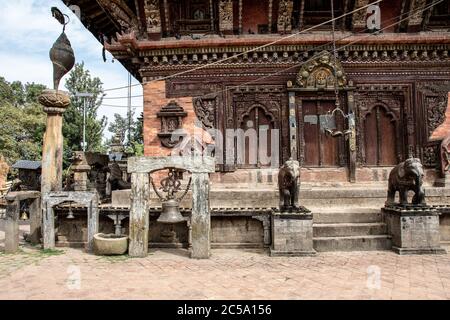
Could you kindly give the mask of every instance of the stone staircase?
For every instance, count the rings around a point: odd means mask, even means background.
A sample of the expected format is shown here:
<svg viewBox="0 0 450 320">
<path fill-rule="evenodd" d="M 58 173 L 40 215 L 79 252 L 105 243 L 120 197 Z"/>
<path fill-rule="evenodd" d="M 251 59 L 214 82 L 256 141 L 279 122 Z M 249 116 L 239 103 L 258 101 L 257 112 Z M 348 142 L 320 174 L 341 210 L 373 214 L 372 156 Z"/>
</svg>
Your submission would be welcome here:
<svg viewBox="0 0 450 320">
<path fill-rule="evenodd" d="M 391 247 L 391 238 L 387 235 L 386 224 L 382 220 L 380 209 L 356 207 L 357 208 L 342 208 L 312 209 L 314 219 L 313 232 L 313 237 L 314 249 L 319 252 L 330 251 L 359 251 L 382 250 L 389 250 Z"/>
</svg>

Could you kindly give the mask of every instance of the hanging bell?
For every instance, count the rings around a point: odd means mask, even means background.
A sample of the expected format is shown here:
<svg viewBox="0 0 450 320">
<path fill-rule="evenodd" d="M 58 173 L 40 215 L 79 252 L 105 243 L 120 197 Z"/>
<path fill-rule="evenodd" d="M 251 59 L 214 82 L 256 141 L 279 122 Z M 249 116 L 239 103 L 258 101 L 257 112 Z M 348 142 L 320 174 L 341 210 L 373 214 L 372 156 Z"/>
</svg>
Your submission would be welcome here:
<svg viewBox="0 0 450 320">
<path fill-rule="evenodd" d="M 173 223 L 177 223 L 185 221 L 184 217 L 182 216 L 180 211 L 179 208 L 179 202 L 174 199 L 170 199 L 162 202 L 162 210 L 157 222 L 169 224 Z"/>
<path fill-rule="evenodd" d="M 71 205 L 69 208 L 69 212 L 66 218 L 69 219 L 73 219 L 75 218 L 72 210 Z"/>
<path fill-rule="evenodd" d="M 29 218 L 26 211 L 24 210 L 21 215 L 20 220 L 24 221 L 29 219 Z"/>
</svg>

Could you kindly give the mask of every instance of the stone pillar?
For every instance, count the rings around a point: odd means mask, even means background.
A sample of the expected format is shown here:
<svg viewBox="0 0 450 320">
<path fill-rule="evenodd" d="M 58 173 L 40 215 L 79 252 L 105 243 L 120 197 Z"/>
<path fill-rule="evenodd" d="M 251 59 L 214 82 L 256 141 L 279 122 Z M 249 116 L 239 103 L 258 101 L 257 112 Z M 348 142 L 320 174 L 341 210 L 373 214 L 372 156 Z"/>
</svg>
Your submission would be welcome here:
<svg viewBox="0 0 450 320">
<path fill-rule="evenodd" d="M 62 115 L 65 110 L 70 104 L 70 99 L 67 93 L 61 91 L 49 90 L 44 90 L 39 98 L 39 102 L 43 105 L 43 109 L 47 114 L 46 131 L 44 135 L 42 161 L 41 192 L 44 194 L 53 191 L 60 191 L 62 188 L 62 171 L 63 149 L 62 120 L 63 121 Z"/>
<path fill-rule="evenodd" d="M 47 203 L 45 201 L 45 206 L 43 209 L 43 229 L 42 227 L 43 233 L 43 249 L 54 249 L 55 247 L 55 233 L 54 214 L 53 207 Z"/>
<path fill-rule="evenodd" d="M 93 250 L 93 244 L 94 236 L 97 232 L 98 234 L 99 224 L 98 204 L 98 200 L 97 193 L 95 193 L 95 195 L 90 203 L 87 209 L 88 219 L 88 229 L 87 242 L 87 246 L 86 248 L 88 252 L 92 252 Z"/>
<path fill-rule="evenodd" d="M 296 104 L 295 92 L 291 91 L 287 94 L 289 94 L 289 122 L 290 144 L 290 156 L 294 160 L 298 160 L 298 152 L 297 148 L 298 144 L 297 134 L 298 130 L 297 127 Z"/>
<path fill-rule="evenodd" d="M 210 243 L 210 223 L 211 223 L 209 207 L 209 173 L 195 172 L 192 175 L 192 215 L 191 219 L 192 231 L 192 243 L 191 258 L 206 259 L 210 257 L 210 252 L 211 248 Z"/>
<path fill-rule="evenodd" d="M 356 182 L 356 121 L 356 115 L 354 111 L 354 95 L 352 90 L 347 93 L 347 99 L 348 111 L 353 113 L 354 116 L 353 120 L 349 118 L 348 129 L 352 131 L 348 137 L 349 151 L 349 181 L 353 183 Z"/>
<path fill-rule="evenodd" d="M 149 221 L 149 204 L 150 192 L 149 173 L 133 172 L 131 176 L 132 185 L 131 192 L 131 206 L 130 211 L 129 234 L 130 241 L 129 248 L 129 255 L 132 257 L 145 257 L 148 253 L 148 243 Z"/>
<path fill-rule="evenodd" d="M 382 209 L 383 218 L 387 226 L 387 231 L 392 237 L 392 250 L 397 253 L 402 255 L 407 254 L 444 254 L 447 252 L 440 245 L 439 213 L 435 208 L 427 206 L 387 206 Z"/>
<path fill-rule="evenodd" d="M 30 211 L 30 234 L 29 238 L 31 243 L 35 245 L 40 243 L 41 233 L 41 224 L 42 214 L 41 205 L 41 201 L 40 197 L 34 199 L 30 206 L 29 213 Z"/>
<path fill-rule="evenodd" d="M 11 254 L 12 253 L 16 253 L 19 247 L 19 219 L 20 201 L 14 197 L 13 199 L 7 198 L 6 218 L 5 225 L 5 253 Z"/>
</svg>

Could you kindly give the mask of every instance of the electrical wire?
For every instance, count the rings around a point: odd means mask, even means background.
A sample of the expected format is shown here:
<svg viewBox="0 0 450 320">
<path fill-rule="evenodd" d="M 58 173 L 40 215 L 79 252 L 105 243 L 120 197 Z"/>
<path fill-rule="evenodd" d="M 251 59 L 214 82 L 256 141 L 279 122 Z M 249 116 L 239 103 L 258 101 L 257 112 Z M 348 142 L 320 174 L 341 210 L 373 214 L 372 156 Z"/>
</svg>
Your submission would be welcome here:
<svg viewBox="0 0 450 320">
<path fill-rule="evenodd" d="M 284 40 L 294 37 L 300 34 L 305 33 L 332 22 L 367 8 L 372 5 L 380 3 L 385 0 L 378 0 L 374 2 L 346 13 L 340 16 L 333 19 L 329 20 L 323 22 L 295 33 L 279 38 L 271 42 L 242 52 L 226 58 L 220 59 L 216 61 L 187 70 L 182 71 L 174 74 L 156 79 L 153 80 L 132 85 L 132 87 L 141 85 L 149 83 L 156 81 L 166 80 L 181 75 L 202 69 L 206 68 L 210 66 L 218 64 L 238 57 L 267 47 L 277 43 Z M 123 86 L 121 87 L 105 89 L 104 88 L 103 92 L 125 89 L 129 86 Z"/>
</svg>

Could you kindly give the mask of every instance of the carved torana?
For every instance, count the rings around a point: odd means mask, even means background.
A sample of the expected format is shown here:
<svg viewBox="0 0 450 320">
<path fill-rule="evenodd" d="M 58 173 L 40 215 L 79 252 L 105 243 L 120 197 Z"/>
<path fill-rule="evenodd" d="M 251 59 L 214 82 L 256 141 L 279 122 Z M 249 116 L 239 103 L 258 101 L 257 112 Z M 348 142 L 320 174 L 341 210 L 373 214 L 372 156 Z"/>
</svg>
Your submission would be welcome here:
<svg viewBox="0 0 450 320">
<path fill-rule="evenodd" d="M 323 51 L 317 58 L 302 65 L 297 77 L 297 84 L 303 88 L 334 88 L 336 80 L 337 78 L 337 86 L 342 87 L 346 85 L 347 81 L 346 76 L 343 70 L 342 66 L 338 60 L 334 63 L 332 55 L 328 51 Z"/>
</svg>

